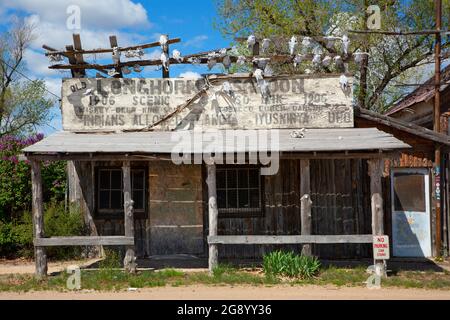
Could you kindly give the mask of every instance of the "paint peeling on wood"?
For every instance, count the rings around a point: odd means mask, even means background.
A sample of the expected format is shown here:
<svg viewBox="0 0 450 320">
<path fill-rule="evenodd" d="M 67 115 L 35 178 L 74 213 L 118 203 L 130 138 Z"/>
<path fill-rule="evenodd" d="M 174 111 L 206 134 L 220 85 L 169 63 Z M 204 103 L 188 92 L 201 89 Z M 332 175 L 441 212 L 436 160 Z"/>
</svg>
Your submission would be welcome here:
<svg viewBox="0 0 450 320">
<path fill-rule="evenodd" d="M 231 93 L 222 91 L 224 80 L 215 80 L 203 96 L 184 110 L 154 128 L 158 130 L 175 130 L 202 128 L 231 129 L 302 128 L 330 128 L 353 127 L 353 111 L 351 95 L 341 89 L 338 77 L 269 79 L 270 97 L 263 99 L 254 79 L 237 79 L 229 80 L 232 89 Z M 138 130 L 151 126 L 173 112 L 205 87 L 205 79 L 193 80 L 175 79 L 64 79 L 62 89 L 62 113 L 64 130 L 77 132 Z"/>
</svg>

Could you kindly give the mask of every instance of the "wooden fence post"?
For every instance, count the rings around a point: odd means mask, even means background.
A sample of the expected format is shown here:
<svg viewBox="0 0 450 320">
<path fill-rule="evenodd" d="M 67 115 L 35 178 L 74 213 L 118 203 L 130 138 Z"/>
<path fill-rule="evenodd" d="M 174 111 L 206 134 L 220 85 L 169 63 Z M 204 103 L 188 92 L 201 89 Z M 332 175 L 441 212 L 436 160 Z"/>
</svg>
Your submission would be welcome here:
<svg viewBox="0 0 450 320">
<path fill-rule="evenodd" d="M 42 186 L 41 169 L 40 162 L 36 160 L 31 160 L 31 169 L 32 191 L 32 201 L 33 223 L 33 233 L 34 239 L 44 238 L 44 227 L 43 204 L 43 193 Z M 35 274 L 37 278 L 41 279 L 47 276 L 47 260 L 45 247 L 37 246 L 36 247 L 36 243 L 34 247 L 35 259 Z"/>
<path fill-rule="evenodd" d="M 207 164 L 207 180 L 206 180 L 208 187 L 208 204 L 209 226 L 209 236 L 217 236 L 218 222 L 217 192 L 216 189 L 216 165 L 212 163 L 213 164 Z M 217 244 L 209 244 L 209 259 L 208 261 L 209 271 L 211 274 L 218 264 L 218 249 Z"/>
<path fill-rule="evenodd" d="M 312 225 L 312 220 L 311 209 L 312 203 L 310 193 L 311 193 L 310 186 L 310 160 L 300 160 L 300 183 L 301 221 L 301 235 L 311 235 Z M 302 254 L 308 256 L 312 256 L 312 251 L 311 244 L 304 244 L 302 248 Z"/>
<path fill-rule="evenodd" d="M 124 216 L 125 236 L 134 238 L 134 218 L 133 213 L 134 209 L 133 207 L 134 203 L 131 196 L 131 176 L 130 161 L 124 161 L 122 169 L 123 173 L 124 203 Z M 124 266 L 125 270 L 131 273 L 136 272 L 136 260 L 135 255 L 134 246 L 126 246 L 126 254 L 124 260 Z"/>
<path fill-rule="evenodd" d="M 372 232 L 373 236 L 377 236 L 384 235 L 384 215 L 383 206 L 382 189 L 381 178 L 383 174 L 384 166 L 384 159 L 372 159 L 368 161 L 370 181 L 371 202 L 372 220 Z M 386 272 L 383 260 L 375 260 L 375 270 L 377 275 L 382 276 L 386 276 Z"/>
</svg>

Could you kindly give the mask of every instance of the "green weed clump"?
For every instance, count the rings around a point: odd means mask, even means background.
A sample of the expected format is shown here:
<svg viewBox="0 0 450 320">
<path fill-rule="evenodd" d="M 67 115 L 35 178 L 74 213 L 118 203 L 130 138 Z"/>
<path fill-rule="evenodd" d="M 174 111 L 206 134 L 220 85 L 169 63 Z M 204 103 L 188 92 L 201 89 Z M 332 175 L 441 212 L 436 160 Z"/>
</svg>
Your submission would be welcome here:
<svg viewBox="0 0 450 320">
<path fill-rule="evenodd" d="M 32 215 L 30 211 L 25 211 L 22 216 L 8 222 L 0 221 L 0 257 L 14 258 L 19 257 L 31 258 L 34 254 L 33 239 L 33 232 Z M 58 202 L 51 202 L 44 205 L 44 231 L 46 237 L 69 236 L 82 236 L 86 234 L 86 229 L 81 211 L 78 207 L 72 206 L 66 211 L 64 203 Z M 47 255 L 50 259 L 61 260 L 73 259 L 81 257 L 82 247 L 52 247 L 47 249 Z"/>
<path fill-rule="evenodd" d="M 298 255 L 292 252 L 275 251 L 263 256 L 263 267 L 264 273 L 268 276 L 283 276 L 293 278 L 310 279 L 317 275 L 321 266 L 320 261 L 315 257 L 311 257 L 302 255 Z"/>
</svg>

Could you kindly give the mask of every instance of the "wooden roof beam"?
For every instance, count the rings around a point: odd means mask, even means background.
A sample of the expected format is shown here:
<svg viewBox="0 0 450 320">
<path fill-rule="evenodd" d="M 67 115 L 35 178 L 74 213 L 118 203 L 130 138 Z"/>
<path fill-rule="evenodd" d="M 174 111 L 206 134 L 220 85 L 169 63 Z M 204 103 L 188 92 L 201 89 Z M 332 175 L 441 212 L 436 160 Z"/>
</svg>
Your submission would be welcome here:
<svg viewBox="0 0 450 320">
<path fill-rule="evenodd" d="M 251 63 L 254 57 L 262 58 L 266 58 L 271 60 L 271 62 L 288 62 L 293 61 L 294 57 L 290 55 L 278 55 L 269 57 L 259 56 L 246 56 L 245 61 Z M 122 62 L 120 64 L 121 67 L 126 66 L 133 66 L 137 64 L 141 66 L 154 66 L 162 64 L 160 58 L 155 60 L 141 60 Z M 85 69 L 111 69 L 117 66 L 114 64 L 99 65 L 99 64 L 87 64 L 78 67 Z M 201 56 L 198 54 L 194 55 L 186 55 L 180 62 L 170 57 L 170 64 L 176 65 L 177 64 L 192 64 L 188 58 L 197 57 Z M 51 69 L 72 69 L 77 67 L 70 65 L 56 64 L 48 67 Z M 209 59 L 210 58 L 204 57 L 199 58 L 199 64 L 207 64 Z M 230 58 L 232 62 L 236 62 L 238 57 L 231 56 Z M 216 58 L 216 62 L 221 63 L 223 58 Z M 311 59 L 313 55 L 306 55 L 307 59 Z M 349 59 L 344 59 L 345 62 Z"/>
<path fill-rule="evenodd" d="M 124 51 L 140 49 L 144 49 L 156 47 L 160 46 L 159 40 L 158 42 L 154 42 L 140 45 L 125 47 L 119 47 L 119 51 L 123 52 Z M 85 50 L 81 50 L 76 53 L 83 54 L 91 54 L 108 53 L 112 53 L 114 49 L 110 48 L 106 48 L 108 49 L 97 49 Z M 68 54 L 72 54 L 72 52 L 64 51 L 57 51 L 49 50 L 50 52 L 45 53 L 46 56 L 54 54 L 60 54 L 64 55 Z M 181 42 L 181 38 L 176 38 L 174 39 L 170 39 L 168 40 L 168 44 L 172 44 Z M 45 48 L 47 51 L 49 47 L 45 45 L 43 45 L 44 50 Z"/>
</svg>

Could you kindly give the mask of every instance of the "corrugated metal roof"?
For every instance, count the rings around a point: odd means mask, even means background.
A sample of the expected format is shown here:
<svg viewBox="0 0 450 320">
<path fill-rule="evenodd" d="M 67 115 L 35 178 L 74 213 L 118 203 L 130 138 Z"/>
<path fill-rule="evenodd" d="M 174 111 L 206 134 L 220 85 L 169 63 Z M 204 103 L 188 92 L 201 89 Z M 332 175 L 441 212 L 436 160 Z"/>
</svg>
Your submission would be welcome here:
<svg viewBox="0 0 450 320">
<path fill-rule="evenodd" d="M 194 153 L 204 153 L 208 152 L 225 153 L 268 151 L 291 152 L 318 152 L 378 150 L 390 150 L 410 148 L 409 145 L 389 134 L 374 128 L 349 128 L 345 129 L 309 129 L 305 131 L 303 138 L 295 138 L 294 130 L 289 129 L 275 130 L 229 130 L 201 132 L 192 131 L 158 132 L 140 132 L 97 134 L 92 133 L 88 134 L 65 132 L 56 133 L 35 144 L 24 149 L 23 151 L 29 153 L 153 153 L 168 154 L 173 152 Z M 269 143 L 264 143 L 266 138 Z"/>
<path fill-rule="evenodd" d="M 375 122 L 393 128 L 400 130 L 409 134 L 414 135 L 418 137 L 443 144 L 449 146 L 450 144 L 450 138 L 447 134 L 438 133 L 421 126 L 417 125 L 413 123 L 407 122 L 372 111 L 359 107 L 355 107 L 355 120 L 358 125 L 358 119 L 363 119 Z"/>
<path fill-rule="evenodd" d="M 434 86 L 435 80 L 434 76 L 429 79 L 422 85 L 417 88 L 404 98 L 398 102 L 384 113 L 386 115 L 391 115 L 411 106 L 421 102 L 425 102 L 434 97 Z M 441 82 L 445 82 L 450 80 L 450 65 L 442 70 L 441 78 Z M 447 85 L 441 86 L 441 91 L 445 90 L 449 86 Z"/>
</svg>

